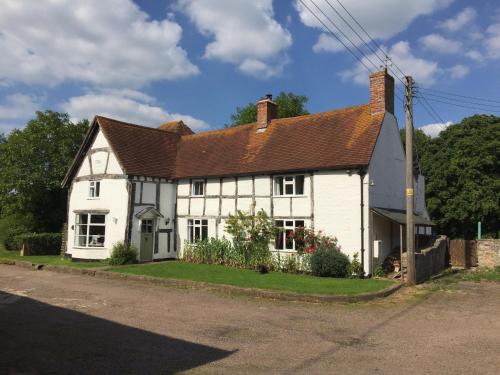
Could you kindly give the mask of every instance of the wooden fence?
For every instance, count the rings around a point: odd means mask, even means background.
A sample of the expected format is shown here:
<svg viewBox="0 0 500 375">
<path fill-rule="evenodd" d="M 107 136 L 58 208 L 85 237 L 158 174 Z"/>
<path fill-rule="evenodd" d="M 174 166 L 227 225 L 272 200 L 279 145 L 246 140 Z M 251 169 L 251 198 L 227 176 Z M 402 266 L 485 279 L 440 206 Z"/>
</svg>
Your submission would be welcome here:
<svg viewBox="0 0 500 375">
<path fill-rule="evenodd" d="M 450 253 L 450 260 L 451 266 L 458 267 L 468 268 L 477 266 L 478 262 L 477 241 L 473 240 L 466 240 L 456 239 L 450 241 L 450 245 L 449 249 Z"/>
</svg>

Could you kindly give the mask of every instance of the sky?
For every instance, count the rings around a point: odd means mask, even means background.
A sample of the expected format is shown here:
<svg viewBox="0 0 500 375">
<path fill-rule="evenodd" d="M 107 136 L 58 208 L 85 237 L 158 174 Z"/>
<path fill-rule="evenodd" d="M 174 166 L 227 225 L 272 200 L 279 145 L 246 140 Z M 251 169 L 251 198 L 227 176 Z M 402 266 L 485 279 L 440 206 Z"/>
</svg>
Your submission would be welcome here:
<svg viewBox="0 0 500 375">
<path fill-rule="evenodd" d="M 99 114 L 138 124 L 157 127 L 164 122 L 181 119 L 197 132 L 220 128 L 227 124 L 236 107 L 253 103 L 268 93 L 291 92 L 309 97 L 306 108 L 313 113 L 366 103 L 369 99 L 368 82 L 369 71 L 325 29 L 299 0 L 36 0 L 1 0 L 0 21 L 0 134 L 22 127 L 40 110 L 66 111 L 74 121 Z M 356 53 L 363 52 L 362 62 L 372 71 L 379 69 L 384 60 L 381 50 L 390 57 L 389 68 L 402 78 L 401 72 L 414 78 L 419 92 L 424 93 L 435 113 L 419 100 L 415 100 L 415 126 L 434 136 L 445 127 L 475 113 L 500 114 L 500 4 L 499 0 L 369 0 L 302 0 Z M 482 109 L 465 108 L 442 103 L 437 100 L 459 103 L 444 97 L 436 90 L 490 100 L 474 101 L 483 105 Z M 362 36 L 367 37 L 343 9 L 342 4 L 376 42 L 367 47 L 343 21 L 338 13 Z M 398 85 L 395 106 L 400 127 L 404 126 L 402 87 L 397 78 Z M 354 44 L 347 41 L 315 6 L 319 8 Z"/>
</svg>

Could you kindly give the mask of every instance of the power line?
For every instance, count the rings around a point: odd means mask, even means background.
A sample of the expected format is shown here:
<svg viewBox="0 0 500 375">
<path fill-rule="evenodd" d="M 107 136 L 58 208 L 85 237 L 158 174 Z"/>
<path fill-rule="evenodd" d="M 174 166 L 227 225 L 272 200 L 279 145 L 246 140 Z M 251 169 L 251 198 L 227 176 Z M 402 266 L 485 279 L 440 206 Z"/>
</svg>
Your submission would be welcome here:
<svg viewBox="0 0 500 375">
<path fill-rule="evenodd" d="M 439 93 L 451 96 L 463 98 L 476 100 L 489 102 L 496 103 L 500 104 L 500 101 L 496 100 L 489 99 L 471 96 L 462 95 L 435 89 L 427 88 L 420 88 L 426 91 L 430 91 Z"/>
<path fill-rule="evenodd" d="M 480 103 L 476 101 L 472 101 L 463 99 L 457 97 L 457 98 L 449 96 L 441 95 L 430 93 L 426 93 L 425 95 L 429 97 L 431 97 L 443 99 L 455 102 L 464 103 L 466 104 L 477 105 L 485 107 L 492 107 L 498 109 L 500 109 L 500 104 L 490 104 Z"/>
<path fill-rule="evenodd" d="M 446 101 L 433 98 L 428 98 L 429 100 L 440 103 L 454 106 L 468 109 L 472 109 L 481 111 L 490 112 L 500 113 L 500 110 L 493 110 L 491 109 L 478 107 L 469 105 L 454 103 Z M 423 96 L 421 95 L 419 96 L 425 100 L 428 100 Z"/>
</svg>

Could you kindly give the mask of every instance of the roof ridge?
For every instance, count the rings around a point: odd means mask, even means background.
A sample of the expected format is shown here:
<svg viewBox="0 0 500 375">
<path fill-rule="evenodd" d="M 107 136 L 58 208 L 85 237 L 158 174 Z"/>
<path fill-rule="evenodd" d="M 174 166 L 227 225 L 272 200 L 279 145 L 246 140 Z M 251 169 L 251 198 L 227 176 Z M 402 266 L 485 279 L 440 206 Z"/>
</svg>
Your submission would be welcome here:
<svg viewBox="0 0 500 375">
<path fill-rule="evenodd" d="M 314 117 L 319 116 L 330 113 L 334 113 L 340 111 L 347 111 L 354 110 L 361 107 L 366 107 L 370 105 L 369 103 L 362 104 L 343 108 L 334 109 L 327 111 L 319 112 L 311 114 L 290 117 L 273 119 L 271 123 L 278 122 L 283 122 L 287 120 L 303 119 L 309 117 Z M 198 136 L 212 135 L 218 133 L 222 133 L 230 131 L 242 130 L 250 127 L 254 127 L 258 124 L 255 122 L 250 123 L 246 124 L 232 126 L 220 129 L 216 129 L 184 136 L 181 138 L 195 138 Z"/>
<path fill-rule="evenodd" d="M 111 121 L 120 123 L 122 125 L 128 126 L 135 127 L 148 130 L 158 131 L 162 133 L 173 134 L 175 134 L 171 132 L 167 132 L 161 129 L 132 123 L 127 122 L 120 120 L 115 119 L 100 115 L 96 115 L 95 117 L 98 121 L 100 118 Z"/>
</svg>

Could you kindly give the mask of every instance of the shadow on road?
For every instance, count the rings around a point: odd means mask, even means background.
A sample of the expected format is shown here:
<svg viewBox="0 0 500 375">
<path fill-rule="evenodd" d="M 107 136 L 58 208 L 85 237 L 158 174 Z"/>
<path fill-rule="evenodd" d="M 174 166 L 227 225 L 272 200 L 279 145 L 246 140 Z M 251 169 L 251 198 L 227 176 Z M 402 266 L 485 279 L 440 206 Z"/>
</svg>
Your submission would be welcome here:
<svg viewBox="0 0 500 375">
<path fill-rule="evenodd" d="M 0 291 L 0 373 L 6 374 L 168 374 L 189 369 L 227 357 L 233 352 L 177 339 L 126 326 L 71 310 L 46 304 L 32 299 L 11 294 Z M 148 319 L 146 311 L 143 319 Z"/>
</svg>

